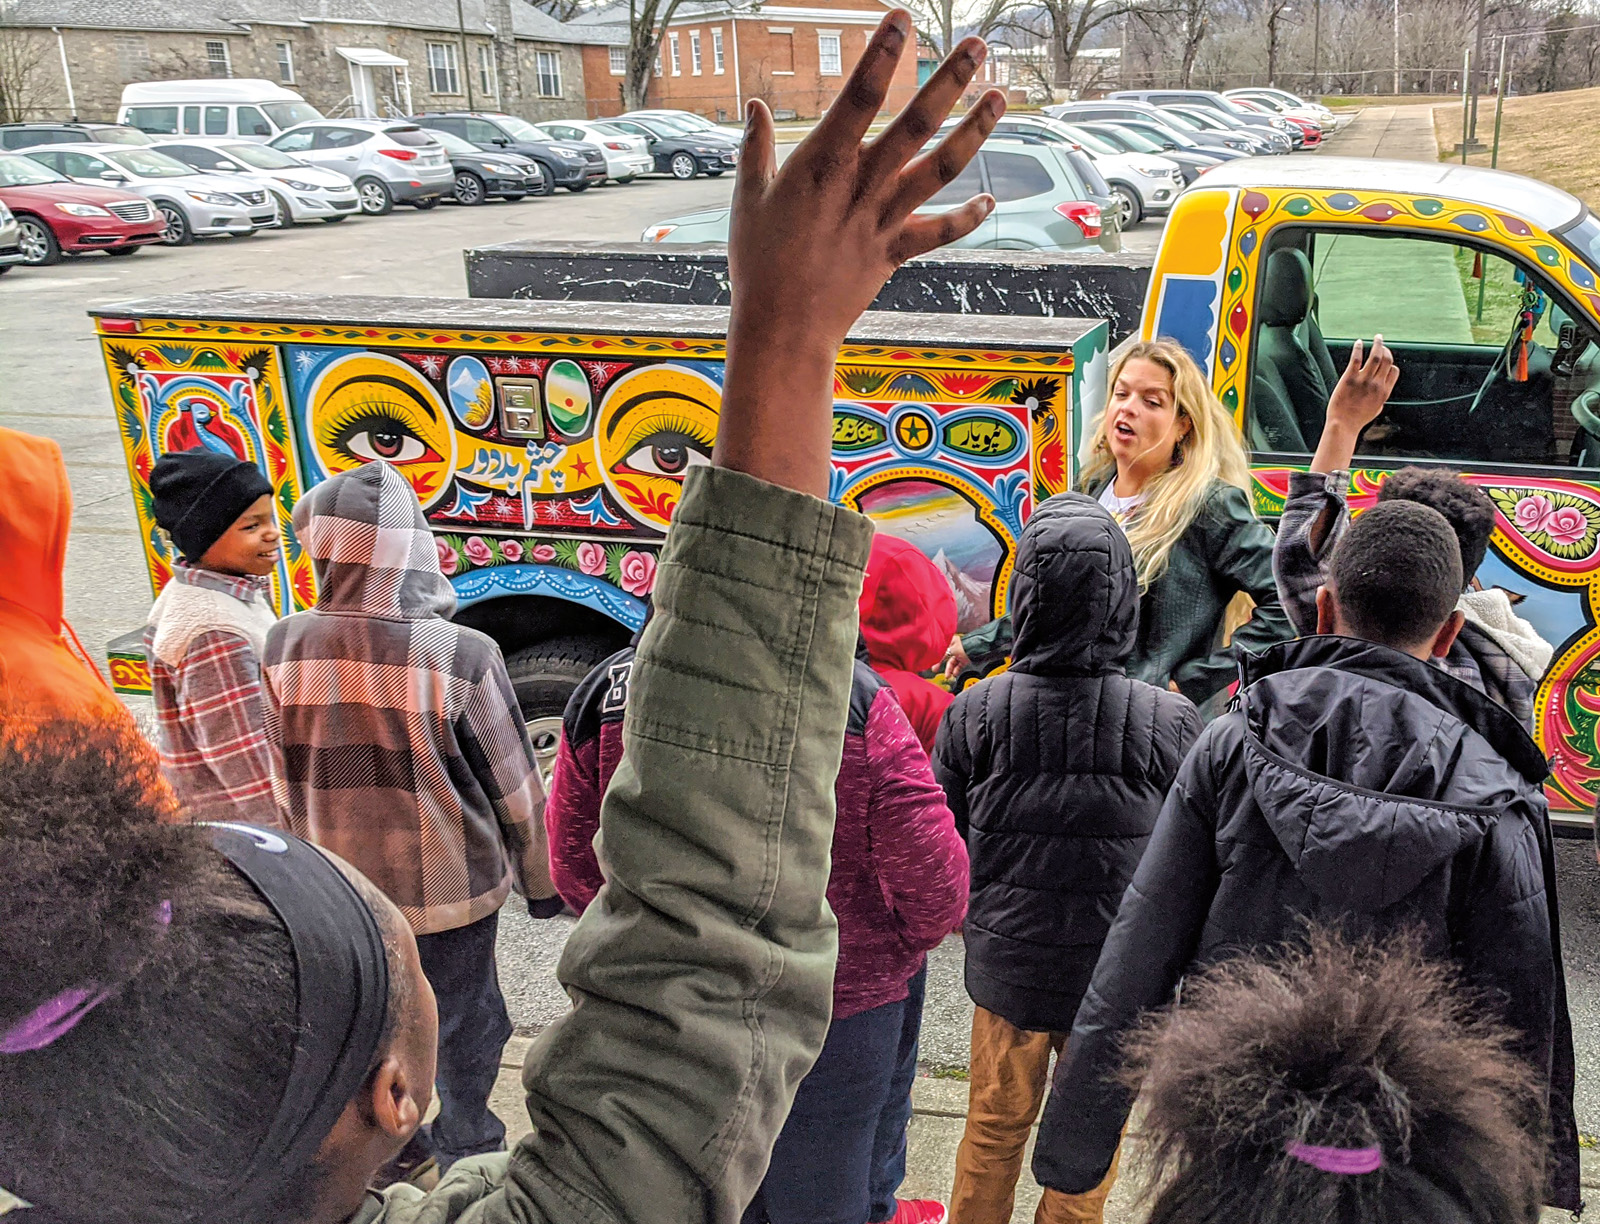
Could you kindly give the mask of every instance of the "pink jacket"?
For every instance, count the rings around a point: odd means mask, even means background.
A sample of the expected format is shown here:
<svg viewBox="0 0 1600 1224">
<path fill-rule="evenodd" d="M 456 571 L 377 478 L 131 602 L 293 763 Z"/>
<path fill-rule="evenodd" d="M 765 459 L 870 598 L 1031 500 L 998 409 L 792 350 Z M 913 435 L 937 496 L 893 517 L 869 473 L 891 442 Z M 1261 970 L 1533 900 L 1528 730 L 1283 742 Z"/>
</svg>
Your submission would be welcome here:
<svg viewBox="0 0 1600 1224">
<path fill-rule="evenodd" d="M 857 662 L 836 795 L 837 814 L 827 898 L 838 920 L 840 947 L 834 986 L 835 1020 L 906 998 L 908 980 L 923 966 L 926 952 L 962 925 L 970 880 L 967 851 L 916 735 L 888 685 L 863 663 Z M 627 648 L 598 665 L 573 694 L 563 717 L 563 733 L 545 812 L 553 883 L 570 906 L 581 912 L 605 882 L 593 847 L 603 793 L 622 755 L 622 725 L 634 650 Z"/>
</svg>

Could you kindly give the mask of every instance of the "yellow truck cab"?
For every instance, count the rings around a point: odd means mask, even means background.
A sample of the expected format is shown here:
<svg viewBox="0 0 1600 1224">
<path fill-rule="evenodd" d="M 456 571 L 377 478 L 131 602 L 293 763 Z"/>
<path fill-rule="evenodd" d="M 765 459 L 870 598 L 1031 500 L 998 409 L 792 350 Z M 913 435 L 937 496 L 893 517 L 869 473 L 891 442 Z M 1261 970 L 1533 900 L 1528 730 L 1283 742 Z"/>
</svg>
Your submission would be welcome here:
<svg viewBox="0 0 1600 1224">
<path fill-rule="evenodd" d="M 1327 400 L 1355 340 L 1382 334 L 1401 372 L 1384 414 L 1364 432 L 1356 453 L 1351 506 L 1369 506 L 1386 471 L 1410 464 L 1450 466 L 1486 489 L 1497 508 L 1496 530 L 1479 581 L 1507 589 L 1522 615 L 1557 649 L 1538 693 L 1535 732 L 1552 765 L 1548 794 L 1558 819 L 1593 811 L 1600 774 L 1600 292 L 1600 222 L 1575 196 L 1512 174 L 1455 165 L 1311 156 L 1244 160 L 1211 170 L 1178 200 L 1167 226 L 1150 281 L 1141 334 L 1176 338 L 1203 364 L 1222 402 L 1235 413 L 1251 452 L 1257 512 L 1271 519 L 1285 504 L 1289 471 L 1306 466 L 1321 434 Z"/>
</svg>

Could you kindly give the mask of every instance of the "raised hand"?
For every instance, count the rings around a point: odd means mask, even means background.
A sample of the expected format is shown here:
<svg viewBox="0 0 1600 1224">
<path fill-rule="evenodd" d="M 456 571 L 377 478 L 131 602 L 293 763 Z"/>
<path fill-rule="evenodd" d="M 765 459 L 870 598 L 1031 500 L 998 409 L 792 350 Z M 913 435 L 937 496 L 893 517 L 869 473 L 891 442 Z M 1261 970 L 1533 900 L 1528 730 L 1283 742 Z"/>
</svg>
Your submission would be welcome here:
<svg viewBox="0 0 1600 1224">
<path fill-rule="evenodd" d="M 962 171 L 1005 110 L 1001 93 L 990 90 L 933 150 L 919 152 L 960 98 L 987 53 L 982 41 L 972 37 L 959 44 L 901 114 L 874 141 L 862 141 L 880 111 L 911 33 L 911 16 L 903 9 L 887 14 L 828 113 L 779 168 L 771 114 L 760 100 L 747 107 L 747 135 L 734 193 L 729 248 L 732 298 L 723 402 L 715 462 L 825 498 L 828 484 L 833 368 L 838 348 L 849 329 L 901 262 L 971 233 L 993 209 L 993 198 L 982 194 L 938 216 L 915 216 L 913 211 Z"/>
<path fill-rule="evenodd" d="M 1329 399 L 1324 427 L 1310 471 L 1329 472 L 1348 467 L 1362 430 L 1380 414 L 1397 381 L 1400 372 L 1380 333 L 1374 337 L 1370 354 L 1363 361 L 1363 344 L 1358 338 L 1353 344 L 1347 366 Z"/>
</svg>

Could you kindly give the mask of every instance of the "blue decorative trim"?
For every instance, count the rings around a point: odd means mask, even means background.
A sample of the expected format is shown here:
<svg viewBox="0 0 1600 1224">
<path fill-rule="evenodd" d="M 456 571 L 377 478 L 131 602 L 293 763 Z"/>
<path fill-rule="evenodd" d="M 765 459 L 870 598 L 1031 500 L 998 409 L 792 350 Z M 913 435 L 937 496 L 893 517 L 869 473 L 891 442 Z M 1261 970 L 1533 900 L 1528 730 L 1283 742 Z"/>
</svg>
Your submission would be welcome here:
<svg viewBox="0 0 1600 1224">
<path fill-rule="evenodd" d="M 458 607 L 465 607 L 492 598 L 511 595 L 537 595 L 567 600 L 593 609 L 635 632 L 644 623 L 646 602 L 623 591 L 605 580 L 561 567 L 529 563 L 516 563 L 475 570 L 451 580 L 457 596 Z"/>
</svg>

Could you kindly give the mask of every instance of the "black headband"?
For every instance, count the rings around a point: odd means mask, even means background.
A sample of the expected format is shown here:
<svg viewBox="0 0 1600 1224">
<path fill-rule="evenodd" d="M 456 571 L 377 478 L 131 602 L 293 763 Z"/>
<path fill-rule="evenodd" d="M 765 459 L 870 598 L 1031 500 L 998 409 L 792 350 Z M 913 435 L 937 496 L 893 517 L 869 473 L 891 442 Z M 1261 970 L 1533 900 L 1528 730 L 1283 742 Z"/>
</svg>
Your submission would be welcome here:
<svg viewBox="0 0 1600 1224">
<path fill-rule="evenodd" d="M 302 1179 L 340 1115 L 366 1079 L 380 1048 L 387 1016 L 389 969 L 381 932 L 370 908 L 342 873 L 320 851 L 289 834 L 221 822 L 212 826 L 213 845 L 254 887 L 287 928 L 297 966 L 297 1032 L 289 1077 L 263 1141 L 225 1199 L 226 1215 L 249 1218 L 271 1203 L 288 1183 Z M 217 1202 L 207 1209 L 208 1216 L 225 1205 Z"/>
</svg>

